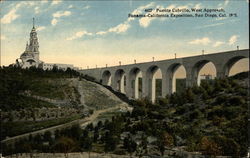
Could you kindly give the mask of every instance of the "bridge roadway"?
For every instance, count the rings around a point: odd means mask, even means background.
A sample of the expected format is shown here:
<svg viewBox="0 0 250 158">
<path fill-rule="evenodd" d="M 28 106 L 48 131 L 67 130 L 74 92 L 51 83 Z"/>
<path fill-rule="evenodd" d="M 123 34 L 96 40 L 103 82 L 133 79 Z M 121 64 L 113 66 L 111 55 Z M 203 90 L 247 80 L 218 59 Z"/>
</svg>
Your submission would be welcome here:
<svg viewBox="0 0 250 158">
<path fill-rule="evenodd" d="M 222 78 L 228 76 L 231 68 L 235 63 L 241 59 L 245 58 L 249 58 L 249 49 L 242 50 L 235 50 L 229 51 L 210 54 L 202 55 L 180 58 L 140 63 L 99 68 L 79 70 L 82 74 L 87 75 L 94 77 L 97 81 L 102 83 L 102 84 L 111 86 L 115 90 L 125 93 L 128 97 L 137 99 L 141 97 L 147 97 L 154 102 L 155 98 L 155 79 L 154 75 L 157 70 L 160 69 L 162 76 L 162 97 L 167 95 L 173 93 L 173 77 L 176 70 L 182 65 L 183 65 L 186 71 L 186 86 L 189 87 L 197 84 L 198 80 L 198 75 L 203 66 L 209 62 L 213 63 L 216 69 L 216 78 Z M 139 85 L 139 75 L 142 79 L 142 85 Z M 139 87 L 143 91 L 139 95 Z"/>
</svg>

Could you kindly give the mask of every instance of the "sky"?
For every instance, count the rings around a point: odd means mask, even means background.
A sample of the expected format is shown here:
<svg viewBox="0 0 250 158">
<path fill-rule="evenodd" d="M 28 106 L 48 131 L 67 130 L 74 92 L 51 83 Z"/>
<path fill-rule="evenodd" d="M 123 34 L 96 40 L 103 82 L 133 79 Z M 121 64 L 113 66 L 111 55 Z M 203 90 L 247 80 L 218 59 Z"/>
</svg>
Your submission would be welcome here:
<svg viewBox="0 0 250 158">
<path fill-rule="evenodd" d="M 1 1 L 1 12 L 0 16 L 1 20 L 1 65 L 8 65 L 14 63 L 17 58 L 24 52 L 26 43 L 29 39 L 29 34 L 32 28 L 32 18 L 35 17 L 35 26 L 37 30 L 40 48 L 40 60 L 49 63 L 58 63 L 73 64 L 78 67 L 85 68 L 103 67 L 107 64 L 110 66 L 118 65 L 120 60 L 122 64 L 132 64 L 136 58 L 136 63 L 151 61 L 153 56 L 155 60 L 172 59 L 175 53 L 179 57 L 198 55 L 204 50 L 205 54 L 220 52 L 224 51 L 235 50 L 238 45 L 240 49 L 249 49 L 249 39 L 248 0 L 238 0 L 231 1 L 227 0 L 199 1 L 182 0 L 176 1 L 131 1 L 79 1 L 43 1 Z M 223 8 L 226 14 L 232 13 L 236 13 L 238 17 L 196 18 L 129 18 L 127 14 L 131 13 L 144 14 L 146 9 L 151 9 L 161 8 L 195 8 L 199 9 L 210 8 Z M 247 69 L 249 60 L 244 60 L 239 67 Z"/>
</svg>

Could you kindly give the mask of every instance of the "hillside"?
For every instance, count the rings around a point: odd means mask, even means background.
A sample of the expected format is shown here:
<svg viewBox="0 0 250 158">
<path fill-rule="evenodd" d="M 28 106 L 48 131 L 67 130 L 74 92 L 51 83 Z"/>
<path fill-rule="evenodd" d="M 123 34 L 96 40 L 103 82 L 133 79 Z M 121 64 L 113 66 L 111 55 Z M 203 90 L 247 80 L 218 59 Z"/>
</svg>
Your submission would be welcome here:
<svg viewBox="0 0 250 158">
<path fill-rule="evenodd" d="M 99 110 L 113 107 L 122 103 L 123 102 L 112 93 L 101 85 L 88 81 L 77 72 L 69 69 L 65 72 L 59 70 L 45 71 L 33 68 L 26 70 L 14 67 L 5 67 L 0 69 L 0 94 L 1 124 L 1 140 L 8 136 L 13 136 L 49 127 L 82 118 L 92 114 L 95 110 Z"/>
<path fill-rule="evenodd" d="M 157 100 L 155 104 L 153 104 L 145 98 L 140 100 L 132 101 L 134 109 L 130 112 L 112 111 L 101 114 L 95 123 L 90 122 L 83 129 L 79 126 L 73 126 L 69 128 L 55 131 L 54 133 L 48 132 L 39 135 L 31 136 L 27 139 L 22 139 L 15 143 L 15 147 L 9 146 L 3 143 L 3 151 L 4 155 L 9 155 L 15 153 L 22 153 L 24 152 L 31 153 L 35 151 L 45 153 L 63 153 L 67 156 L 67 153 L 78 152 L 79 156 L 83 152 L 105 153 L 121 155 L 129 155 L 135 157 L 149 156 L 170 157 L 174 158 L 179 157 L 187 157 L 195 154 L 199 157 L 224 155 L 223 156 L 241 157 L 246 156 L 248 145 L 248 136 L 247 125 L 249 98 L 248 87 L 249 72 L 245 72 L 229 78 L 221 79 L 216 79 L 212 82 L 202 82 L 200 87 L 192 87 Z M 81 105 L 88 106 L 95 109 L 97 107 L 87 103 L 88 98 L 80 99 Z M 72 78 L 68 80 L 70 87 L 76 87 L 78 81 Z M 84 87 L 85 82 L 79 81 Z M 90 87 L 89 95 L 93 89 Z M 80 97 L 68 97 L 71 98 L 78 98 Z M 93 84 L 98 87 L 95 83 L 90 83 Z M 73 100 L 77 102 L 77 99 Z"/>
</svg>

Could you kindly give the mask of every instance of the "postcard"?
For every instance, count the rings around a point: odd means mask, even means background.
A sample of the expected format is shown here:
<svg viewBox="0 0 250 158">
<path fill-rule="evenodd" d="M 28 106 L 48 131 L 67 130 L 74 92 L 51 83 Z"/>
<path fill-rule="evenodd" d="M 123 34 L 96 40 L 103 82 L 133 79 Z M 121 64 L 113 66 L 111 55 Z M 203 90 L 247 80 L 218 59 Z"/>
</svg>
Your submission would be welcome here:
<svg viewBox="0 0 250 158">
<path fill-rule="evenodd" d="M 158 1 L 140 0 L 96 0 L 92 1 L 84 0 L 58 0 L 24 1 L 1 0 L 0 5 L 1 30 L 0 79 L 1 135 L 1 157 L 90 157 L 196 157 L 218 156 L 247 157 L 250 153 L 249 140 L 249 44 L 249 0 L 180 0 L 176 1 L 162 0 Z"/>
</svg>

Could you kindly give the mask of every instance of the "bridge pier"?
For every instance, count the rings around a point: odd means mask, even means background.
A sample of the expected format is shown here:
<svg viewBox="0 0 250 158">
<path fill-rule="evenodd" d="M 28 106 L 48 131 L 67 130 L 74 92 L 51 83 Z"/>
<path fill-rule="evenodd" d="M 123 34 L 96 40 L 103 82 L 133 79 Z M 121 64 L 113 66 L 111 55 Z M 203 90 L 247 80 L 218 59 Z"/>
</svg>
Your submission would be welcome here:
<svg viewBox="0 0 250 158">
<path fill-rule="evenodd" d="M 111 86 L 113 90 L 117 90 L 116 86 L 117 84 L 115 80 L 115 75 L 113 73 L 111 76 L 111 85 L 109 86 Z"/>
<path fill-rule="evenodd" d="M 227 71 L 226 73 L 225 70 L 222 64 L 215 64 L 216 70 L 216 78 L 226 78 L 224 77 L 228 76 L 229 72 Z"/>
<path fill-rule="evenodd" d="M 192 68 L 188 67 L 187 67 L 186 68 L 186 87 L 189 88 L 187 87 L 192 87 L 195 83 L 196 82 L 198 81 L 196 80 L 194 75 L 193 77 Z"/>
<path fill-rule="evenodd" d="M 172 81 L 172 77 L 170 73 L 162 73 L 162 97 L 164 98 L 167 96 L 165 95 L 170 95 L 172 92 L 172 87 L 173 83 Z"/>
<path fill-rule="evenodd" d="M 142 97 L 145 98 L 149 98 L 149 79 L 150 81 L 149 77 L 148 77 L 146 72 L 144 72 L 146 71 L 142 72 Z"/>
</svg>

